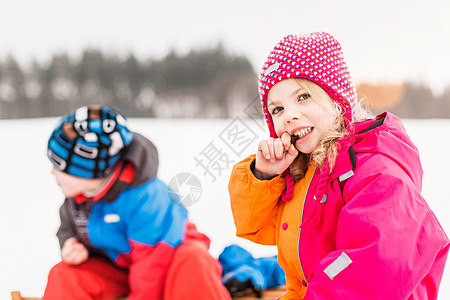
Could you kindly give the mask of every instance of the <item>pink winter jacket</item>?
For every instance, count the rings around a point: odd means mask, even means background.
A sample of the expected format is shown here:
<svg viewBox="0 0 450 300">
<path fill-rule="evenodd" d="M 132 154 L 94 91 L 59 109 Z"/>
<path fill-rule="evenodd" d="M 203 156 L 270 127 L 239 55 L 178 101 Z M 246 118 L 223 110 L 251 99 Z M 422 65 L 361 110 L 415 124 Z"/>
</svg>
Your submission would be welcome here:
<svg viewBox="0 0 450 300">
<path fill-rule="evenodd" d="M 430 208 L 420 194 L 422 187 L 422 171 L 418 151 L 406 133 L 400 120 L 392 114 L 385 113 L 372 120 L 357 124 L 355 141 L 352 147 L 343 149 L 338 158 L 327 187 L 328 200 L 324 207 L 324 219 L 319 230 L 298 228 L 287 223 L 290 214 L 298 214 L 298 219 L 302 221 L 303 211 L 307 211 L 313 200 L 312 191 L 316 190 L 319 168 L 315 170 L 309 186 L 304 184 L 306 197 L 302 197 L 303 207 L 294 212 L 286 210 L 287 204 L 278 201 L 283 188 L 284 180 L 281 175 L 269 181 L 258 181 L 251 173 L 248 159 L 236 165 L 233 170 L 229 185 L 232 208 L 238 235 L 256 242 L 277 244 L 288 275 L 292 270 L 293 259 L 299 262 L 301 272 L 296 272 L 300 284 L 292 283 L 293 294 L 304 295 L 304 299 L 414 299 L 418 300 L 436 299 L 449 247 L 449 240 Z M 282 238 L 290 230 L 296 230 L 297 237 L 288 242 Z M 271 231 L 275 233 L 273 239 L 266 236 Z M 297 249 L 297 254 L 285 249 Z M 284 263 L 291 260 L 291 265 Z M 287 295 L 284 299 L 292 299 Z M 277 243 L 281 240 L 283 245 Z"/>
</svg>

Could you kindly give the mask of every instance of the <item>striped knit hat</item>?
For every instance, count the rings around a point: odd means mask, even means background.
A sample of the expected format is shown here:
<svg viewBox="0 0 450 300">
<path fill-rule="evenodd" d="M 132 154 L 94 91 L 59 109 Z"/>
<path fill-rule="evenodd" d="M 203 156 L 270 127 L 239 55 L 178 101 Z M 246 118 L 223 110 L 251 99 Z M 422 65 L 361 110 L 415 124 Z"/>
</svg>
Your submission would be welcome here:
<svg viewBox="0 0 450 300">
<path fill-rule="evenodd" d="M 356 100 L 356 92 L 354 87 L 346 64 L 344 60 L 341 46 L 337 40 L 330 34 L 323 32 L 318 32 L 305 35 L 289 35 L 283 38 L 274 48 L 269 55 L 267 60 L 262 69 L 259 80 L 259 91 L 262 103 L 263 110 L 269 129 L 271 137 L 277 137 L 271 116 L 267 108 L 267 96 L 271 88 L 277 83 L 283 80 L 291 78 L 302 78 L 310 80 L 323 88 L 330 96 L 335 101 L 343 108 L 344 116 L 344 121 L 347 126 L 351 124 L 355 119 L 354 107 Z M 288 168 L 284 173 L 286 180 L 286 188 L 283 193 L 281 200 L 286 202 L 290 200 L 292 196 L 294 187 L 294 182 Z M 328 177 L 327 161 L 322 171 L 326 170 L 322 181 L 326 181 Z M 316 198 L 320 201 L 323 196 L 323 190 Z"/>
<path fill-rule="evenodd" d="M 78 109 L 62 118 L 59 123 L 50 136 L 48 143 L 48 156 L 55 168 L 66 173 L 79 177 L 88 178 L 100 178 L 109 175 L 120 160 L 123 149 L 130 144 L 133 139 L 133 133 L 127 129 L 127 122 L 124 116 L 117 111 L 107 106 L 85 106 Z"/>
</svg>

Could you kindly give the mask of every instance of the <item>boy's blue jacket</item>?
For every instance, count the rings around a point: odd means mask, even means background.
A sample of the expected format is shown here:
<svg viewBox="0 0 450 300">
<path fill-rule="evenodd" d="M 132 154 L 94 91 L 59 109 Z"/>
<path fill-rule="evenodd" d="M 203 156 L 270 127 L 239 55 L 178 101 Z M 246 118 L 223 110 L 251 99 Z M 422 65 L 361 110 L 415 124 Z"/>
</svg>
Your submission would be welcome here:
<svg viewBox="0 0 450 300">
<path fill-rule="evenodd" d="M 123 155 L 122 162 L 114 173 L 115 178 L 111 181 L 110 186 L 100 198 L 89 198 L 83 195 L 73 198 L 66 198 L 60 210 L 61 224 L 57 234 L 61 247 L 68 238 L 75 237 L 87 247 L 91 255 L 97 255 L 106 256 L 119 266 L 129 268 L 129 279 L 132 292 L 141 295 L 149 295 L 148 299 L 158 299 L 154 295 L 162 294 L 166 275 L 176 248 L 183 240 L 187 221 L 187 211 L 183 206 L 179 205 L 177 199 L 171 199 L 175 194 L 169 191 L 168 186 L 159 180 L 156 176 L 158 165 L 157 149 L 149 140 L 136 133 L 134 139 Z"/>
</svg>

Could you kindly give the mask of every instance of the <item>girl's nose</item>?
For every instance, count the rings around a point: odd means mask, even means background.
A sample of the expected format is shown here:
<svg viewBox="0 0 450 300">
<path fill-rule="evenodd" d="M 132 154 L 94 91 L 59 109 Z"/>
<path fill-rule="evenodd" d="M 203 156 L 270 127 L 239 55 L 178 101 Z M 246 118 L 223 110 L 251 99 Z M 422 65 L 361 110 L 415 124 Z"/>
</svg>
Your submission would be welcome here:
<svg viewBox="0 0 450 300">
<path fill-rule="evenodd" d="M 298 120 L 300 117 L 300 113 L 297 111 L 293 110 L 285 109 L 285 113 L 284 115 L 286 124 L 287 123 L 289 123 L 294 120 Z"/>
</svg>

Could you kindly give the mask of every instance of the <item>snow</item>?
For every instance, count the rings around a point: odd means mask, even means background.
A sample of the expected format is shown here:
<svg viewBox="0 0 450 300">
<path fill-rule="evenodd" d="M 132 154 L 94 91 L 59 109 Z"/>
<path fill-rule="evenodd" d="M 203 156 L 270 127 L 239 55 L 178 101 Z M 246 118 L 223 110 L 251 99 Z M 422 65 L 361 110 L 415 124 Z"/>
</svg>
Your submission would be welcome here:
<svg viewBox="0 0 450 300">
<path fill-rule="evenodd" d="M 26 296 L 38 296 L 43 294 L 48 271 L 60 258 L 58 243 L 55 234 L 59 223 L 58 210 L 64 198 L 50 173 L 51 166 L 46 157 L 46 141 L 57 121 L 56 117 L 43 119 L 0 120 L 0 137 L 3 142 L 0 151 L 0 173 L 1 191 L 0 232 L 2 243 L 0 250 L 0 299 L 10 299 L 10 291 L 19 290 Z M 192 174 L 198 178 L 201 184 L 201 195 L 193 198 L 199 200 L 189 208 L 191 218 L 200 230 L 210 236 L 212 240 L 210 251 L 216 258 L 225 246 L 236 243 L 248 249 L 256 257 L 276 254 L 276 249 L 272 246 L 260 246 L 236 237 L 230 208 L 227 186 L 232 165 L 255 151 L 259 138 L 265 137 L 267 133 L 262 122 L 237 118 L 228 120 L 168 119 L 130 119 L 130 127 L 153 141 L 159 150 L 160 164 L 159 177 L 166 182 L 170 182 L 177 174 L 184 173 Z M 450 148 L 450 139 L 447 138 L 450 131 L 450 120 L 404 120 L 405 126 L 410 136 L 419 149 L 424 170 L 423 195 L 446 231 L 450 232 L 450 207 L 446 185 L 449 184 L 450 157 L 447 153 Z M 450 268 L 448 264 L 440 287 L 439 299 L 450 299 Z M 204 169 L 200 166 L 206 164 L 208 155 L 217 154 L 217 162 Z M 182 193 L 186 191 L 183 186 Z"/>
</svg>

